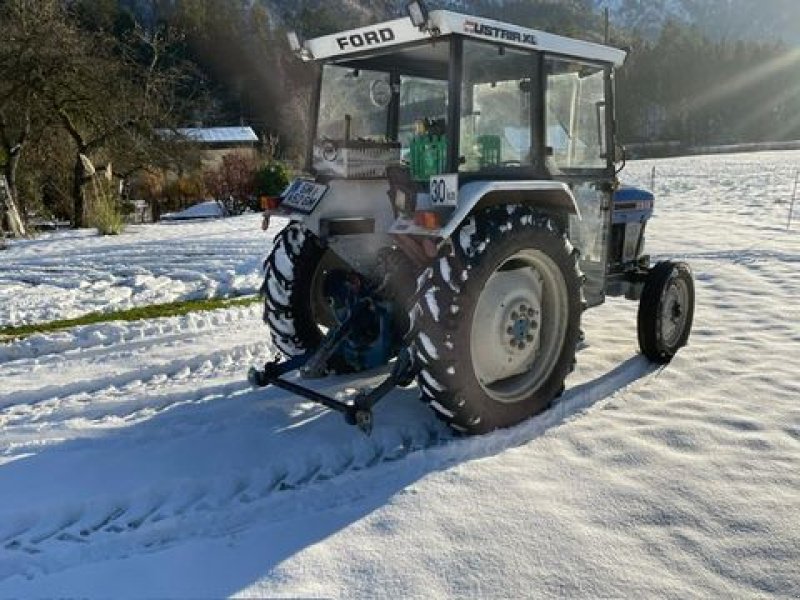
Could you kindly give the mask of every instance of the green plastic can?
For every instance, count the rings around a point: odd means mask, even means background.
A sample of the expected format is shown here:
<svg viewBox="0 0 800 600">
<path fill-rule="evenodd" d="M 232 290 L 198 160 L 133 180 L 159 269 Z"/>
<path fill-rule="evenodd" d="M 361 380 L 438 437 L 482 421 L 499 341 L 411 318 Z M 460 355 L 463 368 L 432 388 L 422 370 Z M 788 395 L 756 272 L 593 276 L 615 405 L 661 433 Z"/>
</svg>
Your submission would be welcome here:
<svg viewBox="0 0 800 600">
<path fill-rule="evenodd" d="M 412 138 L 410 149 L 411 171 L 413 178 L 418 181 L 426 181 L 432 176 L 440 174 L 446 171 L 447 147 L 447 142 L 445 136 L 423 135 Z"/>
</svg>

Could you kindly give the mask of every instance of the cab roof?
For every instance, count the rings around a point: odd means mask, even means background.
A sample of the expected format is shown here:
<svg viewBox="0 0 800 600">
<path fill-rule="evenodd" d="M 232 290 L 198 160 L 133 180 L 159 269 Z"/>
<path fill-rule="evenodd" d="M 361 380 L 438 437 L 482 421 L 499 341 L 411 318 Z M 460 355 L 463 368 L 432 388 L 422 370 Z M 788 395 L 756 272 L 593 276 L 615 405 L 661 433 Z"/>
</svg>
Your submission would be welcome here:
<svg viewBox="0 0 800 600">
<path fill-rule="evenodd" d="M 384 22 L 361 28 L 341 32 L 309 40 L 304 45 L 303 59 L 322 61 L 382 50 L 415 42 L 431 40 L 441 36 L 459 35 L 480 40 L 493 42 L 511 46 L 538 50 L 590 61 L 601 62 L 621 66 L 626 58 L 626 52 L 617 48 L 570 38 L 489 19 L 442 10 L 430 12 L 427 29 L 420 29 L 414 26 L 408 17 Z"/>
</svg>

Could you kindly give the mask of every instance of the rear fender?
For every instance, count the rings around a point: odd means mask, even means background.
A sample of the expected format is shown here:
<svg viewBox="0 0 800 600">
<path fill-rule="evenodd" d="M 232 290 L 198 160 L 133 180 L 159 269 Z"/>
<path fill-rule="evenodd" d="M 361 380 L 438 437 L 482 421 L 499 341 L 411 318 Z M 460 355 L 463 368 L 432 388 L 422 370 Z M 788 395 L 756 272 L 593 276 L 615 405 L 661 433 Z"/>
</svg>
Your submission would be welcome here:
<svg viewBox="0 0 800 600">
<path fill-rule="evenodd" d="M 552 214 L 573 215 L 580 219 L 580 210 L 571 189 L 565 183 L 549 180 L 539 181 L 484 181 L 468 183 L 459 189 L 458 204 L 448 223 L 440 230 L 439 235 L 444 239 L 450 238 L 461 224 L 472 214 L 478 210 L 491 206 L 520 204 L 540 209 L 544 212 Z"/>
</svg>

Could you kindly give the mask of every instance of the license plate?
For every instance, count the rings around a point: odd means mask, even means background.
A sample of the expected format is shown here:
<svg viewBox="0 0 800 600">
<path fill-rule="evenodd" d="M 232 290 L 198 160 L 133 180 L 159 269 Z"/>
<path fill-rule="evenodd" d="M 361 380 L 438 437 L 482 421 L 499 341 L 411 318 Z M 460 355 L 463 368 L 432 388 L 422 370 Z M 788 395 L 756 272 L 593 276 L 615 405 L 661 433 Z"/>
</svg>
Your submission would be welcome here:
<svg viewBox="0 0 800 600">
<path fill-rule="evenodd" d="M 449 174 L 447 175 L 438 175 L 430 177 L 430 194 L 431 202 L 434 207 L 440 207 L 442 206 L 453 207 L 457 205 L 458 197 L 458 174 Z"/>
<path fill-rule="evenodd" d="M 317 206 L 328 190 L 328 186 L 308 181 L 298 180 L 291 185 L 282 202 L 282 207 L 287 207 L 305 214 L 310 214 Z"/>
</svg>

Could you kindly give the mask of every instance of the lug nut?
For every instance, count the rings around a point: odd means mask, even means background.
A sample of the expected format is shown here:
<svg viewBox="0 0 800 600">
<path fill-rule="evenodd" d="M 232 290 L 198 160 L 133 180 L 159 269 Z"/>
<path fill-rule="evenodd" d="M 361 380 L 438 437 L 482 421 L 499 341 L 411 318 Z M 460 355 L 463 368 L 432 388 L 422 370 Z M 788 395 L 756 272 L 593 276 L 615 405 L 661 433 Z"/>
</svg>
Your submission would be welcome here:
<svg viewBox="0 0 800 600">
<path fill-rule="evenodd" d="M 533 317 L 535 314 L 534 310 L 531 308 L 532 309 L 528 309 L 527 313 L 529 317 Z"/>
<path fill-rule="evenodd" d="M 507 332 L 509 335 L 513 335 L 514 334 L 514 330 L 513 327 L 508 327 Z"/>
<path fill-rule="evenodd" d="M 527 342 L 531 343 L 535 340 L 534 339 L 533 335 L 529 335 L 526 337 L 527 341 Z"/>
<path fill-rule="evenodd" d="M 517 312 L 513 312 L 511 316 L 511 319 L 515 321 L 519 318 L 519 314 Z"/>
</svg>

